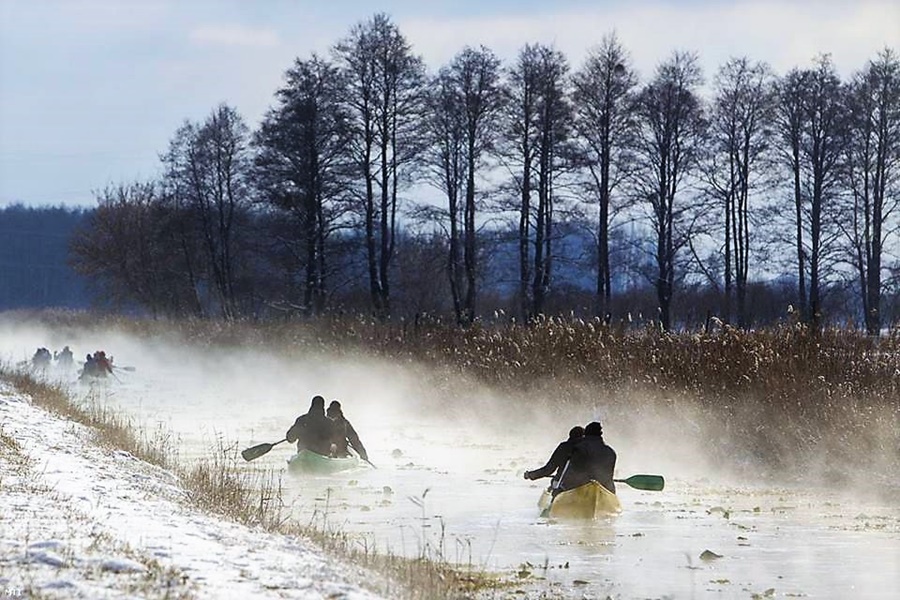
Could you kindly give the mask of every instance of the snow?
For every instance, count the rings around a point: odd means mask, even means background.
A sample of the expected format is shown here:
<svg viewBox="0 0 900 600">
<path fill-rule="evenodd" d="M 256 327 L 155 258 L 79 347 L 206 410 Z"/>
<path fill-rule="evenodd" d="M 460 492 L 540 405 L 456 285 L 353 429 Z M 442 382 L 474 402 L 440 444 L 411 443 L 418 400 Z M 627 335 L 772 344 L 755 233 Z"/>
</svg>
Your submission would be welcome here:
<svg viewBox="0 0 900 600">
<path fill-rule="evenodd" d="M 308 540 L 265 532 L 204 513 L 188 505 L 185 492 L 171 473 L 144 462 L 124 451 L 114 451 L 94 444 L 91 430 L 41 409 L 0 380 L 0 594 L 5 597 L 80 598 L 262 598 L 366 600 L 379 597 L 360 587 L 359 582 L 375 576 L 326 556 Z"/>
</svg>

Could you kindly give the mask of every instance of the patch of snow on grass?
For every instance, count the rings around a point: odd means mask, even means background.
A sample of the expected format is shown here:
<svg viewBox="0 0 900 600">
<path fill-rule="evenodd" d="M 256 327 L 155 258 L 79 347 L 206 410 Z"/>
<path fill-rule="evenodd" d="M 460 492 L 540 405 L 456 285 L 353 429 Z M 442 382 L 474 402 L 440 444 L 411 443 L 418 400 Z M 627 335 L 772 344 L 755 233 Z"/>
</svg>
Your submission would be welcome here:
<svg viewBox="0 0 900 600">
<path fill-rule="evenodd" d="M 5 383 L 0 381 L 0 436 L 0 478 L 0 590 L 21 590 L 24 597 L 71 598 L 124 597 L 159 598 L 267 598 L 369 600 L 377 596 L 353 583 L 371 575 L 328 558 L 306 540 L 269 533 L 204 514 L 185 503 L 185 494 L 171 473 L 140 461 L 127 452 L 108 450 L 92 443 L 92 431 L 34 406 Z"/>
</svg>

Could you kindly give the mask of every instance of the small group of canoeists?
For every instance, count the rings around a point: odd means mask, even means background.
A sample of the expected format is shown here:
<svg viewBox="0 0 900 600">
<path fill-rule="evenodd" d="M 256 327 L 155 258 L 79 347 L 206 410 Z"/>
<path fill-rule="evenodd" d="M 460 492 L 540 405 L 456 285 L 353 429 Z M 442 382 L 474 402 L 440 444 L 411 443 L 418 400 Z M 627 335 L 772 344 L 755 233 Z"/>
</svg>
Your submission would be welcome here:
<svg viewBox="0 0 900 600">
<path fill-rule="evenodd" d="M 113 357 L 107 357 L 106 352 L 102 350 L 98 350 L 91 354 L 87 354 L 84 365 L 79 376 L 79 380 L 104 379 L 110 375 L 114 376 L 112 363 Z"/>
<path fill-rule="evenodd" d="M 286 433 L 285 440 L 290 443 L 296 443 L 297 452 L 288 462 L 289 471 L 300 472 L 329 473 L 344 470 L 358 466 L 361 461 L 368 463 L 368 454 L 354 427 L 344 415 L 340 402 L 336 400 L 332 401 L 326 411 L 324 397 L 317 395 L 312 398 L 308 412 L 298 417 Z"/>
<path fill-rule="evenodd" d="M 560 443 L 544 466 L 524 473 L 524 478 L 529 481 L 552 476 L 551 485 L 543 493 L 539 502 L 543 517 L 591 519 L 620 512 L 621 508 L 616 492 L 616 482 L 622 482 L 636 489 L 657 491 L 663 489 L 665 479 L 657 475 L 635 475 L 625 479 L 614 479 L 617 455 L 613 448 L 604 442 L 601 422 L 593 421 L 584 427 L 576 426 L 570 430 L 568 439 Z M 355 429 L 343 413 L 340 402 L 332 401 L 326 411 L 324 397 L 317 395 L 313 398 L 308 412 L 298 417 L 280 442 L 259 444 L 244 450 L 241 454 L 245 460 L 251 461 L 267 453 L 275 446 L 283 442 L 296 443 L 297 451 L 288 461 L 288 471 L 297 473 L 330 474 L 360 466 L 363 461 L 374 467 Z"/>
<path fill-rule="evenodd" d="M 287 431 L 284 439 L 274 443 L 263 443 L 243 450 L 241 454 L 245 461 L 252 461 L 266 454 L 275 446 L 284 442 L 296 443 L 297 451 L 288 461 L 288 469 L 293 472 L 331 473 L 358 466 L 364 462 L 375 468 L 368 458 L 368 454 L 355 429 L 344 415 L 340 401 L 332 400 L 326 412 L 324 396 L 316 395 L 312 399 L 308 412 L 298 417 Z"/>
<path fill-rule="evenodd" d="M 60 350 L 52 353 L 47 347 L 39 347 L 31 358 L 30 365 L 33 371 L 42 372 L 49 370 L 55 360 L 57 369 L 68 370 L 74 368 L 74 357 L 70 347 L 67 345 Z M 23 361 L 20 365 L 24 366 L 28 361 Z"/>
<path fill-rule="evenodd" d="M 524 478 L 530 481 L 551 476 L 551 484 L 542 494 L 538 504 L 542 511 L 542 516 L 564 518 L 592 518 L 617 513 L 622 509 L 616 493 L 614 474 L 617 457 L 616 452 L 603 440 L 603 429 L 600 422 L 594 421 L 584 427 L 576 426 L 570 430 L 568 438 L 557 446 L 544 466 L 524 473 Z M 622 481 L 630 486 L 647 490 L 663 490 L 664 481 L 662 477 L 653 475 L 636 475 Z"/>
</svg>

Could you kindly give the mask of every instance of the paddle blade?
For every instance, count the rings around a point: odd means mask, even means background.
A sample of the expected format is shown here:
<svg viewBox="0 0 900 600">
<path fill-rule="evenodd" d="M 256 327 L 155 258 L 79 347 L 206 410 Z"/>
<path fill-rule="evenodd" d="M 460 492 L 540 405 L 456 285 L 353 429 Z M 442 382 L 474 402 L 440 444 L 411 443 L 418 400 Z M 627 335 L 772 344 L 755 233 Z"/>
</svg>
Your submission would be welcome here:
<svg viewBox="0 0 900 600">
<path fill-rule="evenodd" d="M 664 489 L 665 482 L 663 477 L 658 475 L 652 475 L 641 474 L 637 475 L 634 475 L 626 479 L 615 479 L 616 482 L 624 483 L 636 489 L 651 491 L 660 491 Z"/>
<path fill-rule="evenodd" d="M 276 444 L 268 443 L 264 443 L 248 448 L 242 451 L 241 454 L 245 461 L 251 461 L 264 455 L 270 451 L 274 446 Z"/>
</svg>

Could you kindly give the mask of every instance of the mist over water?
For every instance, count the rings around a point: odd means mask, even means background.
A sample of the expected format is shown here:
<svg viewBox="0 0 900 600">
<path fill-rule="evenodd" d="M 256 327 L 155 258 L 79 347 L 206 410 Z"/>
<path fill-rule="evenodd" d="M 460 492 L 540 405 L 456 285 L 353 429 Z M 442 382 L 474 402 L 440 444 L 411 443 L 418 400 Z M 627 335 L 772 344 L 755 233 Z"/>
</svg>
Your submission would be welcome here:
<svg viewBox="0 0 900 600">
<path fill-rule="evenodd" d="M 453 372 L 425 372 L 421 366 L 352 355 L 304 355 L 273 347 L 214 349 L 157 336 L 140 338 L 100 329 L 49 329 L 43 325 L 0 318 L 0 360 L 14 366 L 28 361 L 40 345 L 56 351 L 69 344 L 79 365 L 86 353 L 102 349 L 114 358 L 116 378 L 97 386 L 78 384 L 75 373 L 51 369 L 45 377 L 65 383 L 76 400 L 110 406 L 129 416 L 150 435 L 170 435 L 185 462 L 223 453 L 235 458 L 240 449 L 259 443 L 278 441 L 315 394 L 340 401 L 377 467 L 326 477 L 283 476 L 286 503 L 292 519 L 359 536 L 361 543 L 378 549 L 521 574 L 523 585 L 538 578 L 560 597 L 648 597 L 732 597 L 776 589 L 775 593 L 824 597 L 891 597 L 900 579 L 900 506 L 896 500 L 862 498 L 852 486 L 790 485 L 791 478 L 776 478 L 758 465 L 752 448 L 728 443 L 728 424 L 714 421 L 686 397 L 623 396 L 565 381 L 547 381 L 538 390 L 513 396 L 497 392 Z M 552 523 L 538 517 L 537 500 L 546 481 L 524 481 L 522 471 L 541 466 L 572 425 L 602 420 L 606 440 L 619 454 L 617 478 L 643 472 L 666 476 L 665 492 L 643 492 L 619 485 L 623 514 L 593 523 Z M 241 466 L 282 471 L 293 451 L 285 442 L 257 461 Z M 700 559 L 706 549 L 722 558 Z M 888 447 L 896 433 L 884 432 Z"/>
</svg>

